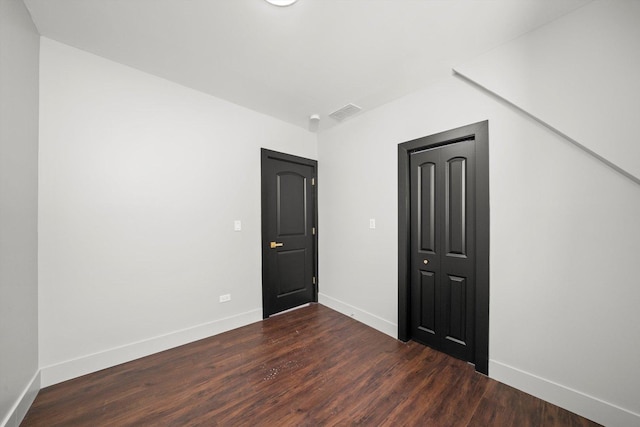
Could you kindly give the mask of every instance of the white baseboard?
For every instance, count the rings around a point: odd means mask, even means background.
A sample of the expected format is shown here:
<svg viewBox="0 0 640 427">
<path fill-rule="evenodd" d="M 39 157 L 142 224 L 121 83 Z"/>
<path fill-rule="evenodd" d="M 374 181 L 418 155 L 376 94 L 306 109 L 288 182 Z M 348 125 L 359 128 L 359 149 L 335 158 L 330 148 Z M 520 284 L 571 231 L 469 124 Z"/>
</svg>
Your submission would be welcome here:
<svg viewBox="0 0 640 427">
<path fill-rule="evenodd" d="M 318 298 L 319 303 L 341 313 L 351 317 L 369 326 L 394 338 L 397 338 L 397 334 L 398 328 L 397 324 L 388 321 L 382 318 L 351 305 L 334 298 L 321 293 L 319 293 Z"/>
<path fill-rule="evenodd" d="M 42 388 L 120 364 L 215 335 L 262 320 L 262 309 L 256 309 L 247 312 L 192 327 L 111 349 L 41 368 Z"/>
<path fill-rule="evenodd" d="M 619 427 L 640 426 L 640 415 L 625 409 L 577 391 L 494 360 L 489 360 L 489 373 L 492 378 L 589 419 L 609 427 Z M 397 338 L 397 325 L 379 317 L 344 302 L 320 293 L 319 298 L 319 303 L 357 320 L 392 337 Z"/>
<path fill-rule="evenodd" d="M 2 420 L 1 427 L 18 427 L 23 420 L 26 414 L 36 397 L 41 387 L 41 375 L 40 371 L 37 371 L 27 386 L 11 409 L 7 416 Z"/>
<path fill-rule="evenodd" d="M 41 388 L 175 347 L 256 322 L 262 320 L 262 309 L 257 309 L 248 312 L 123 346 L 43 368 L 37 372 L 0 425 L 0 427 L 18 427 L 26 414 Z M 492 378 L 599 423 L 611 427 L 640 426 L 640 415 L 602 400 L 494 360 L 489 360 L 489 371 Z M 323 294 L 319 294 L 319 303 L 357 320 L 394 338 L 397 334 L 397 325 L 351 305 Z"/>
<path fill-rule="evenodd" d="M 581 392 L 556 383 L 494 360 L 489 360 L 489 376 L 494 379 L 573 412 L 598 423 L 611 427 L 617 427 L 640 426 L 640 415 L 630 411 Z"/>
</svg>

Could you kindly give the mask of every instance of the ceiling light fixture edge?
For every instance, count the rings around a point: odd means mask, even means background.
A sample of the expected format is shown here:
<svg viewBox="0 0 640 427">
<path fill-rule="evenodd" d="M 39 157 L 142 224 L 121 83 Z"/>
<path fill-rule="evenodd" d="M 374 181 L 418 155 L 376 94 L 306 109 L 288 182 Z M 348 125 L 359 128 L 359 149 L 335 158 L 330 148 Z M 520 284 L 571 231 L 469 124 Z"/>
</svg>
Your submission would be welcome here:
<svg viewBox="0 0 640 427">
<path fill-rule="evenodd" d="M 276 6 L 283 7 L 289 6 L 295 3 L 298 0 L 264 0 L 271 4 Z"/>
</svg>

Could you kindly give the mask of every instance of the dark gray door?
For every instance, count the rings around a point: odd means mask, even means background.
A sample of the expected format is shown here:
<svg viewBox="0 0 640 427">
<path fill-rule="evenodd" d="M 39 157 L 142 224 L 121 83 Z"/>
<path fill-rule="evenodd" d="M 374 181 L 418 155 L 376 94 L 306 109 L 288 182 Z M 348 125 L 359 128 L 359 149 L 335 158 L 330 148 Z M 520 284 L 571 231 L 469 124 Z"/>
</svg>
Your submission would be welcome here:
<svg viewBox="0 0 640 427">
<path fill-rule="evenodd" d="M 415 340 L 464 360 L 473 360 L 474 355 L 475 239 L 475 180 L 475 147 L 473 139 L 413 153 L 410 157 L 411 274 L 411 335 Z"/>
<path fill-rule="evenodd" d="M 316 275 L 316 190 L 315 182 L 317 165 L 316 161 L 262 149 L 262 238 L 263 282 L 263 314 L 265 318 L 272 314 L 317 300 Z"/>
</svg>

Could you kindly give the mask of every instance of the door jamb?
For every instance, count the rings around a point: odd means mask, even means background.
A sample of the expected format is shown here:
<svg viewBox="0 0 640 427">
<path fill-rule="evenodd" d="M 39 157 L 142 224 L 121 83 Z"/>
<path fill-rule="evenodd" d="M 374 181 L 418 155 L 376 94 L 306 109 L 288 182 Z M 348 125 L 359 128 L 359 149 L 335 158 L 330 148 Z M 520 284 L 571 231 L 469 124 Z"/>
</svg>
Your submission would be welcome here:
<svg viewBox="0 0 640 427">
<path fill-rule="evenodd" d="M 262 274 L 261 278 L 262 286 L 262 296 L 263 320 L 268 317 L 266 307 L 267 301 L 265 289 L 266 284 L 265 280 L 267 264 L 266 255 L 269 243 L 269 236 L 266 235 L 267 226 L 265 213 L 267 204 L 266 189 L 266 177 L 264 165 L 268 158 L 279 160 L 305 165 L 313 168 L 313 176 L 315 181 L 312 187 L 313 188 L 314 212 L 313 214 L 315 226 L 314 247 L 314 256 L 313 263 L 315 282 L 313 290 L 313 302 L 318 302 L 319 277 L 318 272 L 318 241 L 319 237 L 318 214 L 318 193 L 317 160 L 309 159 L 263 148 L 261 148 L 261 246 Z"/>
<path fill-rule="evenodd" d="M 411 340 L 410 325 L 410 190 L 410 173 L 409 160 L 412 152 L 454 143 L 473 138 L 476 145 L 475 161 L 476 199 L 476 258 L 475 337 L 474 360 L 476 370 L 488 376 L 489 324 L 489 168 L 488 120 L 402 143 L 398 145 L 398 339 L 404 341 Z"/>
</svg>

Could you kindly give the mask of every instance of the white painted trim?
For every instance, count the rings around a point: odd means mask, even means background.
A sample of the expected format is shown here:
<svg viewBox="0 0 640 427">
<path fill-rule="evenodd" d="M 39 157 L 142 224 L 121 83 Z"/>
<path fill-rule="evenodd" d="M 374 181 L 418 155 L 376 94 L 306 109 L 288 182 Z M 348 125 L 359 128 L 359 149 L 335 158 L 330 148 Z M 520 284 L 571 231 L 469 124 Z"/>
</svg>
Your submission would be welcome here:
<svg viewBox="0 0 640 427">
<path fill-rule="evenodd" d="M 537 116 L 494 91 L 483 85 L 474 79 L 465 72 L 457 68 L 452 68 L 453 74 L 460 77 L 465 81 L 484 91 L 490 95 L 503 102 L 545 127 L 549 129 L 603 163 L 637 184 L 640 184 L 640 178 L 631 173 L 592 150 Z"/>
<path fill-rule="evenodd" d="M 640 415 L 589 395 L 508 365 L 494 360 L 489 360 L 489 371 L 491 378 L 516 388 L 544 400 L 573 412 L 598 423 L 611 427 L 640 426 Z"/>
<path fill-rule="evenodd" d="M 231 330 L 262 320 L 262 309 L 255 309 L 247 312 L 195 326 L 96 353 L 41 368 L 42 378 L 42 387 L 45 387 L 143 357 Z"/>
<path fill-rule="evenodd" d="M 18 399 L 14 404 L 7 415 L 2 421 L 0 427 L 18 427 L 24 418 L 36 397 L 41 387 L 41 373 L 39 369 L 34 375 L 31 380 Z"/>
<path fill-rule="evenodd" d="M 377 330 L 397 339 L 398 326 L 394 323 L 344 302 L 319 292 L 318 299 L 319 303 L 324 305 L 332 309 L 355 319 Z"/>
</svg>

